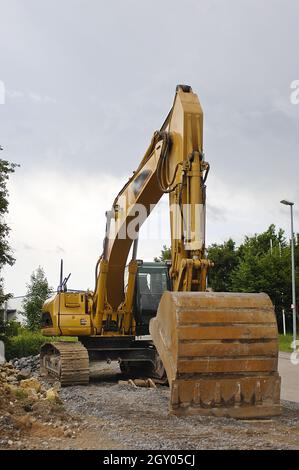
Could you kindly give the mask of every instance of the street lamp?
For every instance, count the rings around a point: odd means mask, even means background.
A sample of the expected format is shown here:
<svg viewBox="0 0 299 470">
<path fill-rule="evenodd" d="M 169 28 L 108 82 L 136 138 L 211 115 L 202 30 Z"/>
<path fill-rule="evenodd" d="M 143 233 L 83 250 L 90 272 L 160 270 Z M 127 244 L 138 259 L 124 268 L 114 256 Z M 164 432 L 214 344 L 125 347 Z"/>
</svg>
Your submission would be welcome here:
<svg viewBox="0 0 299 470">
<path fill-rule="evenodd" d="M 294 203 L 286 200 L 281 200 L 280 202 L 285 205 L 286 205 L 290 206 L 291 214 L 291 250 L 292 272 L 292 300 L 293 322 L 293 346 L 294 352 L 296 349 L 296 334 L 297 330 L 296 325 L 296 297 L 295 276 L 295 254 L 294 239 L 293 218 L 293 207 Z"/>
</svg>

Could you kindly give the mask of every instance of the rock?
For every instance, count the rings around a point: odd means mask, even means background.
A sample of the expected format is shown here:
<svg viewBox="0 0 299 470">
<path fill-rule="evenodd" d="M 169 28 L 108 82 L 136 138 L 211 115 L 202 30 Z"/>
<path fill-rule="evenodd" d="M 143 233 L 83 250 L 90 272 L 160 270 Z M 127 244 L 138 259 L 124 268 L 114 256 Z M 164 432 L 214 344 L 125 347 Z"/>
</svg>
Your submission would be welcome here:
<svg viewBox="0 0 299 470">
<path fill-rule="evenodd" d="M 47 390 L 46 395 L 46 399 L 52 402 L 60 402 L 60 399 L 57 390 L 55 388 L 51 388 Z"/>
<path fill-rule="evenodd" d="M 26 410 L 26 412 L 30 412 L 34 409 L 33 408 L 32 404 L 25 404 L 23 408 L 25 412 Z"/>
<path fill-rule="evenodd" d="M 36 393 L 40 391 L 41 387 L 41 384 L 36 378 L 32 377 L 31 378 L 23 380 L 20 381 L 20 387 L 30 390 L 34 390 Z"/>
<path fill-rule="evenodd" d="M 61 390 L 61 385 L 59 381 L 55 381 L 53 385 L 53 389 L 54 387 L 57 391 Z"/>
<path fill-rule="evenodd" d="M 7 382 L 13 383 L 11 382 L 16 382 L 16 377 L 13 375 L 9 375 L 11 376 L 8 376 L 6 380 L 7 380 Z"/>
<path fill-rule="evenodd" d="M 7 392 L 5 393 L 11 394 L 15 393 L 15 392 L 17 388 L 15 385 L 11 384 L 5 383 L 3 388 Z"/>
<path fill-rule="evenodd" d="M 64 431 L 64 436 L 67 437 L 71 438 L 73 436 L 73 432 L 69 429 L 68 429 Z"/>
<path fill-rule="evenodd" d="M 40 362 L 39 355 L 35 355 L 37 356 L 31 356 L 20 358 L 15 358 L 10 361 L 10 365 L 15 368 L 19 370 L 25 369 L 29 369 L 31 373 L 36 372 L 39 368 Z"/>
<path fill-rule="evenodd" d="M 18 422 L 20 427 L 26 429 L 30 429 L 32 427 L 32 423 L 31 418 L 27 413 L 26 415 L 23 415 L 20 419 L 19 417 Z"/>
<path fill-rule="evenodd" d="M 20 370 L 17 375 L 17 379 L 20 380 L 28 379 L 30 377 L 31 373 L 30 369 L 28 368 L 24 368 Z"/>
<path fill-rule="evenodd" d="M 11 446 L 13 445 L 13 441 L 12 440 L 8 440 L 7 443 L 10 447 Z"/>
<path fill-rule="evenodd" d="M 34 401 L 38 401 L 39 399 L 38 395 L 34 389 L 29 389 L 31 388 L 27 389 L 26 389 L 29 398 Z"/>
</svg>

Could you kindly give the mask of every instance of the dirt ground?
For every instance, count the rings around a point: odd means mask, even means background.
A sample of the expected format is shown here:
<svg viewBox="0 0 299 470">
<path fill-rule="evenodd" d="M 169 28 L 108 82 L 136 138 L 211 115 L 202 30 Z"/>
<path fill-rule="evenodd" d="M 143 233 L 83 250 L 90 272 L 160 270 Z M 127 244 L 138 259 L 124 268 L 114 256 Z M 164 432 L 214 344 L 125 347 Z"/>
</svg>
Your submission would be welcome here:
<svg viewBox="0 0 299 470">
<path fill-rule="evenodd" d="M 299 449 L 299 404 L 283 401 L 283 416 L 265 420 L 236 420 L 225 418 L 201 417 L 189 417 L 179 418 L 168 414 L 169 389 L 165 385 L 154 388 L 133 387 L 126 384 L 119 384 L 118 381 L 124 378 L 119 371 L 117 363 L 103 365 L 93 369 L 91 381 L 88 386 L 75 386 L 62 389 L 59 394 L 61 403 L 40 400 L 33 404 L 21 398 L 16 399 L 6 398 L 6 403 L 0 410 L 0 449 L 179 449 Z"/>
</svg>

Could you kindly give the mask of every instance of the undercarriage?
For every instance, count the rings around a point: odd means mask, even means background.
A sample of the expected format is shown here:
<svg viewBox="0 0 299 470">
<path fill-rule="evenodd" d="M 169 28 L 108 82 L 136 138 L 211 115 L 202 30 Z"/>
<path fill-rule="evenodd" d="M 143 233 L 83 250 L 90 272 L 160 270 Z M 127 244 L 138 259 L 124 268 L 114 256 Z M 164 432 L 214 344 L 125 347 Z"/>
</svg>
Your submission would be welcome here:
<svg viewBox="0 0 299 470">
<path fill-rule="evenodd" d="M 89 381 L 89 375 L 90 363 L 118 361 L 119 363 L 121 372 L 132 377 L 152 378 L 163 382 L 167 381 L 164 367 L 151 340 L 137 340 L 132 337 L 125 337 L 114 336 L 110 337 L 95 337 L 81 338 L 80 341 L 60 341 L 44 344 L 41 349 L 40 355 L 41 373 L 54 377 L 59 380 L 62 386 L 79 385 L 86 385 Z"/>
</svg>

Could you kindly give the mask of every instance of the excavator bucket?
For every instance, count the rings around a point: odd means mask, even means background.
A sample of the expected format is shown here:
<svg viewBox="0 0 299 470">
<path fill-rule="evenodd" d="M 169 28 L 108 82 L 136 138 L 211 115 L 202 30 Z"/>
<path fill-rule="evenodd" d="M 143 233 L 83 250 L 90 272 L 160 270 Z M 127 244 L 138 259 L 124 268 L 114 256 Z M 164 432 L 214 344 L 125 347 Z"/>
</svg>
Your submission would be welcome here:
<svg viewBox="0 0 299 470">
<path fill-rule="evenodd" d="M 162 296 L 156 317 L 150 321 L 150 333 L 166 370 L 170 388 L 170 412 L 177 415 L 191 415 L 196 414 L 233 417 L 238 418 L 254 418 L 280 415 L 280 378 L 277 371 L 278 351 L 277 326 L 273 306 L 269 297 L 265 294 L 194 292 L 167 292 Z"/>
</svg>

